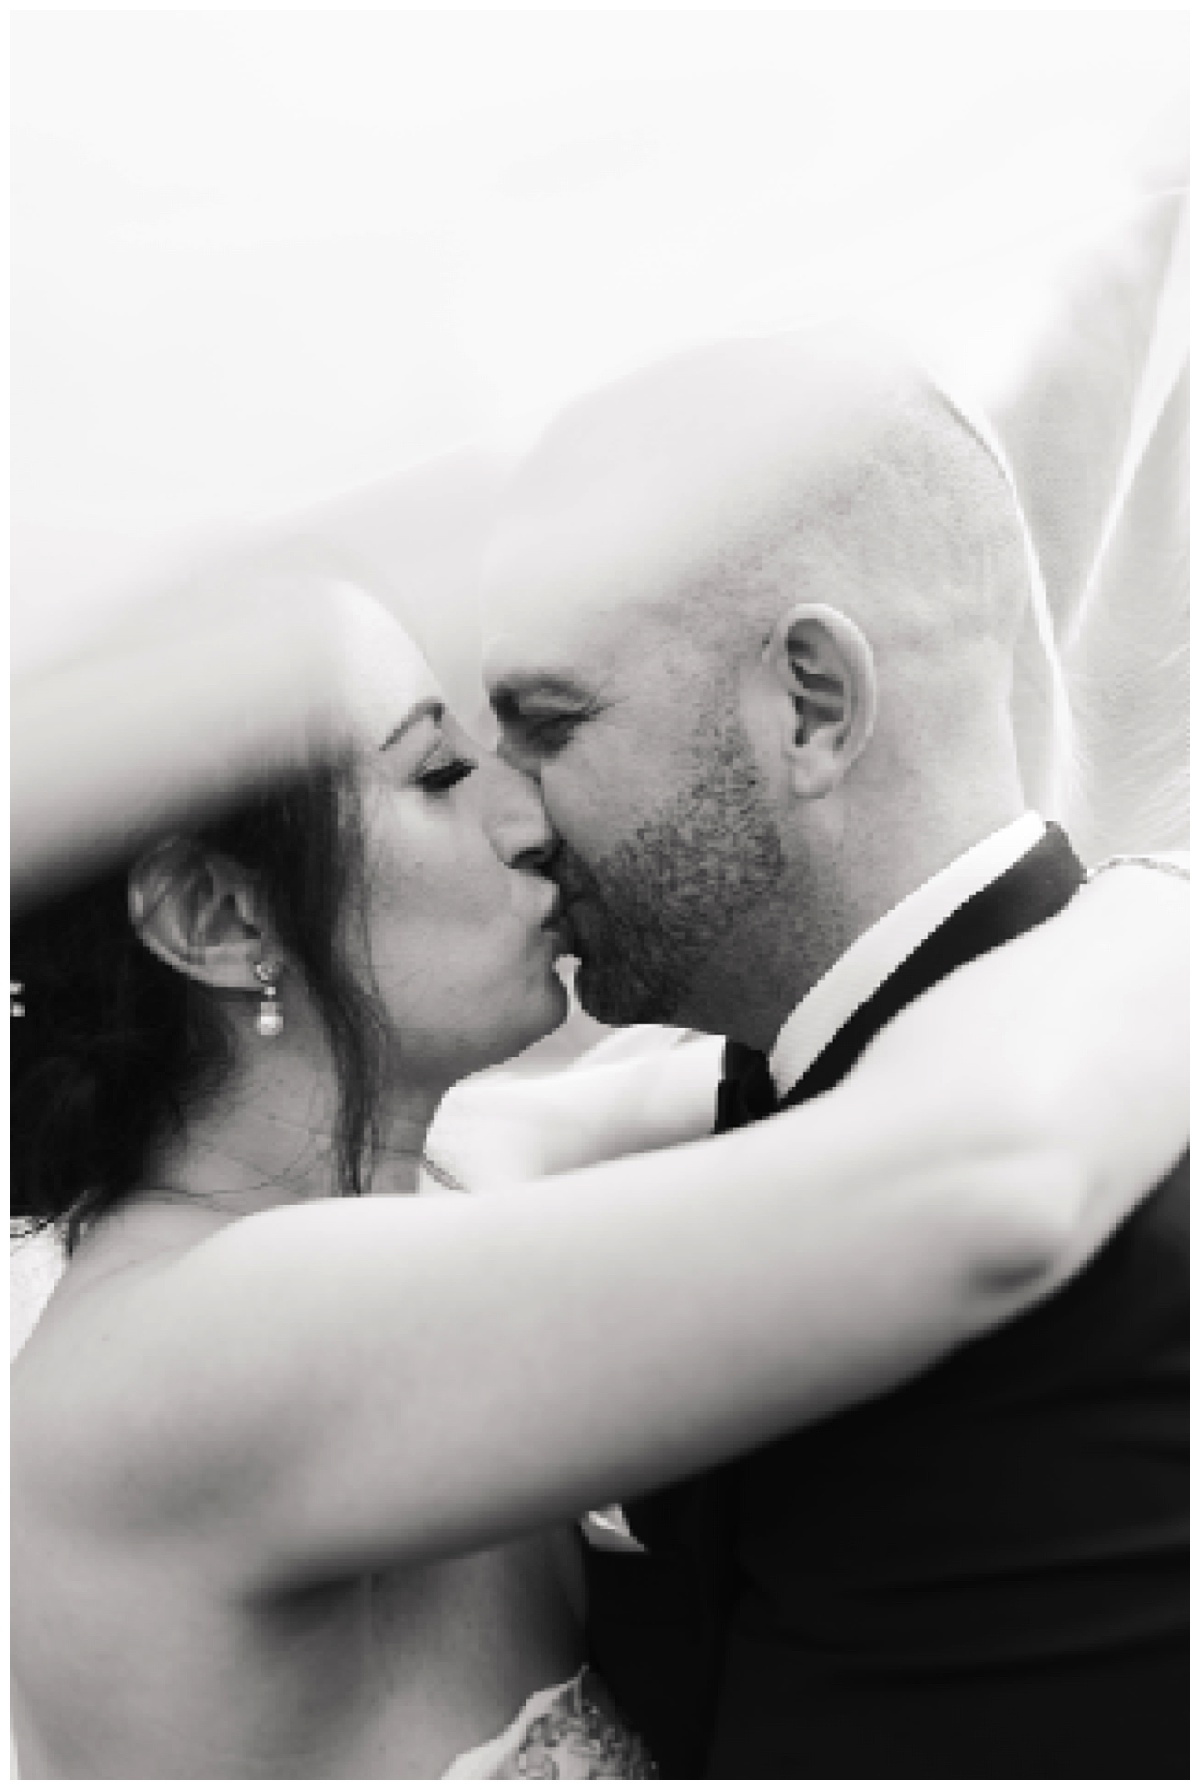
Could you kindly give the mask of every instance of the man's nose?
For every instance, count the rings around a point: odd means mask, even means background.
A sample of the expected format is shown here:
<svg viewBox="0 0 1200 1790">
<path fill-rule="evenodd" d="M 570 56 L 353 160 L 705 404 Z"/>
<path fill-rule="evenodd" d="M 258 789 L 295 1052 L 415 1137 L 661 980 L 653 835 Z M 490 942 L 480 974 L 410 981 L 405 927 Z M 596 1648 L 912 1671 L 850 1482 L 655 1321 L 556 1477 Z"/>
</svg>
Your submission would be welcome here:
<svg viewBox="0 0 1200 1790">
<path fill-rule="evenodd" d="M 501 748 L 488 769 L 488 830 L 497 851 L 504 861 L 515 867 L 537 870 L 542 869 L 552 856 L 557 842 L 537 782 L 516 765 Z"/>
</svg>

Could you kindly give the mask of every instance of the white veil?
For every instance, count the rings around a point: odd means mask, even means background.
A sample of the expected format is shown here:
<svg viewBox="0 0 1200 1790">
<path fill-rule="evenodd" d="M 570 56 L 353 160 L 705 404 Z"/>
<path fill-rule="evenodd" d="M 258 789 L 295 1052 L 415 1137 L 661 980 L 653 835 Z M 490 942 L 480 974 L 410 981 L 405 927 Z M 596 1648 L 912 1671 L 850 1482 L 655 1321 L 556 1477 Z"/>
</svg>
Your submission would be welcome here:
<svg viewBox="0 0 1200 1790">
<path fill-rule="evenodd" d="M 1013 693 L 1014 713 L 1029 801 L 1064 824 L 1089 862 L 1111 853 L 1182 846 L 1188 837 L 1187 214 L 1182 190 L 1145 195 L 1089 233 L 1087 242 L 1046 274 L 1032 329 L 1013 331 L 1001 358 L 979 352 L 979 316 L 940 321 L 949 341 L 927 339 L 925 363 L 1001 464 L 1013 489 L 1030 559 L 1030 612 L 1018 655 Z"/>
</svg>

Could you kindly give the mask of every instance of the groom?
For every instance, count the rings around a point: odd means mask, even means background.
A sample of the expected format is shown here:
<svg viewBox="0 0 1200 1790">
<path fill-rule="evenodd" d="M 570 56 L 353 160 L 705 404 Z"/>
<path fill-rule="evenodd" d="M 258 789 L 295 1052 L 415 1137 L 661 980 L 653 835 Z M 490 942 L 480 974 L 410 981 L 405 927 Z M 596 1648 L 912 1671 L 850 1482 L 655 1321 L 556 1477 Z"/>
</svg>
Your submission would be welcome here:
<svg viewBox="0 0 1200 1790">
<path fill-rule="evenodd" d="M 1029 566 L 1011 492 L 993 455 L 937 390 L 900 359 L 847 333 L 817 332 L 705 348 L 636 374 L 568 409 L 519 470 L 502 509 L 489 563 L 490 687 L 508 755 L 537 777 L 561 840 L 555 868 L 578 947 L 580 1000 L 601 1021 L 676 1023 L 729 1036 L 717 1127 L 726 1130 L 829 1091 L 893 1015 L 957 966 L 1042 922 L 1070 901 L 1082 871 L 1062 834 L 1025 810 L 1009 716 L 1013 647 L 1029 597 Z M 1075 1283 L 1027 1318 L 966 1348 L 909 1386 L 631 1506 L 628 1520 L 645 1550 L 592 1559 L 593 1658 L 672 1776 L 793 1777 L 1186 1776 L 1186 1191 L 1182 1163 Z"/>
</svg>

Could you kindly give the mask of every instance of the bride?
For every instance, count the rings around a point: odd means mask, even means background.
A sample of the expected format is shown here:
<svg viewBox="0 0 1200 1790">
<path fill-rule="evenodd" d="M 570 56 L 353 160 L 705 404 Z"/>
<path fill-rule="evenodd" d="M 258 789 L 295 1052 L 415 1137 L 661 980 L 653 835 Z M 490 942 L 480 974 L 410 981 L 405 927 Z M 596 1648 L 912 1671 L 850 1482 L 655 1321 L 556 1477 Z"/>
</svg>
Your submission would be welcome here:
<svg viewBox="0 0 1200 1790">
<path fill-rule="evenodd" d="M 894 1023 L 839 1091 L 733 1137 L 698 1142 L 710 1120 L 715 1057 L 706 1045 L 672 1052 L 652 1070 L 620 1065 L 492 1091 L 525 1180 L 486 1197 L 460 1198 L 424 1157 L 433 1116 L 456 1081 L 513 1054 L 561 1022 L 567 1001 L 553 965 L 570 947 L 543 864 L 548 828 L 533 786 L 465 737 L 408 639 L 391 627 L 352 708 L 350 744 L 20 919 L 13 944 L 25 1015 L 13 1022 L 14 1209 L 65 1236 L 67 1268 L 15 1370 L 12 1405 L 12 1653 L 16 1741 L 23 1775 L 52 1778 L 648 1776 L 654 1765 L 585 1667 L 578 1517 L 888 1387 L 1043 1297 L 1085 1260 L 1179 1151 L 1187 1108 L 1176 969 L 1184 906 L 1166 880 L 1125 872 L 1090 885 L 1063 917 L 954 977 Z M 988 1010 L 1018 981 L 1017 1027 L 998 1040 Z"/>
</svg>

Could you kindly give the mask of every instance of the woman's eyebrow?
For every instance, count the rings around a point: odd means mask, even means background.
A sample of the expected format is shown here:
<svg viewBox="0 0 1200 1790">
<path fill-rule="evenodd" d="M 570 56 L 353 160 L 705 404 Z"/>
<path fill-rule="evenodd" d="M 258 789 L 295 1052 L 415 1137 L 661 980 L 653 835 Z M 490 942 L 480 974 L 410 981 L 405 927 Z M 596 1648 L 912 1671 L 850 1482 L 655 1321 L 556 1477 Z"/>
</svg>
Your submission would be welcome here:
<svg viewBox="0 0 1200 1790">
<path fill-rule="evenodd" d="M 416 704 L 403 720 L 387 737 L 380 746 L 379 751 L 387 750 L 398 741 L 414 726 L 423 719 L 429 718 L 436 722 L 441 722 L 445 712 L 445 704 L 438 698 L 428 698 Z"/>
</svg>

